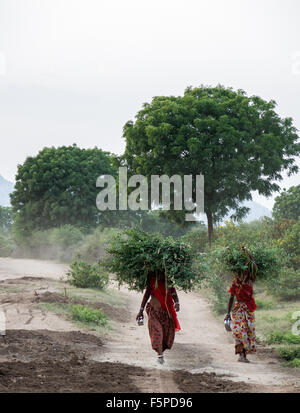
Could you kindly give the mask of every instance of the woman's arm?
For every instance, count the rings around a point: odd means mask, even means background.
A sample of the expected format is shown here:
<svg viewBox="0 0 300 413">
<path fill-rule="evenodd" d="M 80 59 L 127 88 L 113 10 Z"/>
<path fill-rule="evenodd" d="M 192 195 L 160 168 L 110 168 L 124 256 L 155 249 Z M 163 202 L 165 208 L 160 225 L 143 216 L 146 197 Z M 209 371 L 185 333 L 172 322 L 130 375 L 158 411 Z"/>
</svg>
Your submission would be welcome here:
<svg viewBox="0 0 300 413">
<path fill-rule="evenodd" d="M 231 319 L 231 316 L 230 315 L 234 299 L 234 295 L 231 295 L 228 303 L 228 311 L 225 317 L 225 321 L 227 319 Z"/>
<path fill-rule="evenodd" d="M 143 313 L 145 306 L 148 301 L 151 294 L 151 288 L 152 287 L 148 286 L 147 287 L 144 294 L 142 301 L 140 310 L 136 317 L 136 319 L 137 321 L 139 317 L 143 317 Z"/>
</svg>

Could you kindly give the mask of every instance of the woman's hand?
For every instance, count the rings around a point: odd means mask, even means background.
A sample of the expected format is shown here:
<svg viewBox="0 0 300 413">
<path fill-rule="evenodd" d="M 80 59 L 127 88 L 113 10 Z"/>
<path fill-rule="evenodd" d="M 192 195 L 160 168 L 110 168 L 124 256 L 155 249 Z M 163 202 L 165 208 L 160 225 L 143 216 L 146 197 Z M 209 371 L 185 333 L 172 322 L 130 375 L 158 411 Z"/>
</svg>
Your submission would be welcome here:
<svg viewBox="0 0 300 413">
<path fill-rule="evenodd" d="M 175 311 L 178 312 L 180 311 L 180 306 L 179 302 L 175 302 L 174 308 L 175 306 Z"/>
<path fill-rule="evenodd" d="M 231 316 L 230 313 L 227 313 L 224 319 L 224 321 L 229 320 L 227 319 L 231 320 Z"/>
<path fill-rule="evenodd" d="M 136 321 L 139 321 L 137 320 L 141 317 L 143 317 L 143 312 L 144 311 L 140 310 L 136 317 Z"/>
</svg>

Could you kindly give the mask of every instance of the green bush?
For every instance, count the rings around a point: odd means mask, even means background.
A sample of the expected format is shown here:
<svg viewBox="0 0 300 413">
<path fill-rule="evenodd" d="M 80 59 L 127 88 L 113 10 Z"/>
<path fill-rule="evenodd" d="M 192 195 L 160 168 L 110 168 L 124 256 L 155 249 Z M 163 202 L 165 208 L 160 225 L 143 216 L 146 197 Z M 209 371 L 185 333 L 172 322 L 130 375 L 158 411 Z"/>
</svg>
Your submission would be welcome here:
<svg viewBox="0 0 300 413">
<path fill-rule="evenodd" d="M 197 281 L 197 275 L 193 267 L 193 255 L 191 246 L 185 243 L 181 240 L 175 240 L 171 237 L 166 238 L 158 234 L 148 234 L 139 230 L 131 229 L 125 231 L 113 240 L 107 250 L 109 255 L 106 260 L 105 265 L 111 272 L 115 273 L 119 284 L 125 283 L 132 289 L 139 291 L 143 291 L 147 283 L 148 276 L 166 274 L 169 285 L 175 285 L 185 291 L 191 290 Z"/>
<path fill-rule="evenodd" d="M 86 236 L 79 248 L 76 251 L 76 255 L 81 258 L 88 262 L 93 263 L 91 262 L 96 262 L 106 254 L 106 248 L 108 244 L 119 231 L 118 229 L 114 228 L 105 228 L 103 229 L 99 227 L 95 229 L 93 233 Z"/>
<path fill-rule="evenodd" d="M 109 281 L 109 277 L 107 273 L 103 271 L 99 264 L 89 264 L 84 261 L 79 259 L 75 259 L 70 265 L 70 269 L 67 273 L 67 279 L 70 284 L 80 288 L 94 288 L 103 289 L 107 286 Z"/>
<path fill-rule="evenodd" d="M 78 305 L 74 305 L 72 308 L 72 315 L 74 320 L 77 320 L 84 323 L 92 324 L 100 326 L 106 326 L 108 321 L 108 320 L 107 316 L 103 313 L 102 309 L 94 309 L 88 306 L 84 306 L 80 304 Z"/>
<path fill-rule="evenodd" d="M 291 332 L 290 331 L 286 332 L 277 331 L 273 331 L 268 335 L 267 340 L 266 339 L 267 344 L 300 344 L 300 335 L 295 335 Z"/>
<path fill-rule="evenodd" d="M 76 249 L 81 242 L 84 236 L 83 232 L 77 227 L 70 225 L 63 225 L 63 226 L 46 230 L 36 231 L 30 232 L 30 236 L 18 238 L 18 248 L 15 255 L 45 259 L 57 259 L 65 262 L 69 262 L 74 258 Z"/>
<path fill-rule="evenodd" d="M 278 348 L 278 350 L 277 350 L 280 356 L 285 360 L 289 361 L 300 358 L 300 346 L 296 346 L 298 347 L 288 347 Z"/>
<path fill-rule="evenodd" d="M 190 231 L 183 236 L 182 239 L 185 242 L 191 245 L 192 249 L 194 253 L 201 253 L 205 252 L 209 244 L 207 231 L 205 228 L 204 231 L 201 227 L 201 230 L 197 229 Z"/>
<path fill-rule="evenodd" d="M 288 301 L 300 299 L 300 269 L 296 271 L 292 268 L 283 267 L 281 270 L 278 278 L 269 281 L 267 287 L 269 292 L 274 296 L 279 298 L 280 300 L 284 300 Z"/>
<path fill-rule="evenodd" d="M 266 225 L 265 219 L 261 219 L 250 223 L 241 223 L 237 224 L 232 221 L 225 221 L 224 225 L 220 225 L 215 229 L 214 234 L 214 241 L 212 246 L 213 248 L 223 246 L 234 243 L 238 245 L 250 245 L 254 244 L 259 240 L 263 242 L 269 241 L 268 229 Z"/>
<path fill-rule="evenodd" d="M 300 358 L 296 358 L 288 362 L 283 363 L 284 366 L 289 367 L 300 368 Z"/>
<path fill-rule="evenodd" d="M 203 279 L 202 281 L 203 285 L 209 288 L 213 292 L 213 296 L 211 299 L 213 306 L 213 310 L 218 313 L 223 313 L 227 310 L 227 306 L 229 298 L 228 290 L 233 278 L 232 274 L 227 271 L 223 263 L 222 259 L 222 255 L 223 249 L 219 247 L 213 250 L 208 253 L 201 254 L 198 258 L 202 264 L 202 274 Z"/>
<path fill-rule="evenodd" d="M 61 248 L 68 248 L 72 246 L 77 245 L 82 241 L 84 235 L 83 235 L 82 231 L 78 228 L 68 224 L 57 228 L 53 228 L 50 232 L 49 236 L 49 240 L 51 245 L 56 245 Z"/>
<path fill-rule="evenodd" d="M 0 257 L 7 257 L 11 255 L 14 249 L 14 245 L 13 242 L 9 236 L 7 236 L 0 234 Z"/>
</svg>

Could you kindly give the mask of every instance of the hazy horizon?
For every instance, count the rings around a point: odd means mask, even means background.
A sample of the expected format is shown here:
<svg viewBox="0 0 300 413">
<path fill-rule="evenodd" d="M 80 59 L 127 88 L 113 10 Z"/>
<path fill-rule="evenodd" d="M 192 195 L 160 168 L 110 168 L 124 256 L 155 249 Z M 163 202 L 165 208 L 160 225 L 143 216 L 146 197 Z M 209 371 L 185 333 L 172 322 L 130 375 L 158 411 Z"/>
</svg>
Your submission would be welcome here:
<svg viewBox="0 0 300 413">
<path fill-rule="evenodd" d="M 273 99 L 278 103 L 277 111 L 281 117 L 293 117 L 296 128 L 300 129 L 300 117 L 298 99 L 300 88 L 300 31 L 298 20 L 300 5 L 297 0 L 230 1 L 213 0 L 209 2 L 168 0 L 150 2 L 112 0 L 108 1 L 84 0 L 26 0 L 0 0 L 0 134 L 4 148 L 0 154 L 0 175 L 13 182 L 18 164 L 23 163 L 27 156 L 34 156 L 44 147 L 76 144 L 81 147 L 97 147 L 120 155 L 126 146 L 121 132 L 123 125 L 134 117 L 144 102 L 149 102 L 155 95 L 182 95 L 187 86 L 211 85 L 222 84 L 227 87 L 245 90 L 248 95 L 257 95 L 267 100 Z M 267 199 L 254 193 L 253 200 L 271 209 L 275 195 Z M 299 174 L 289 178 L 285 175 L 280 188 L 300 184 Z"/>
</svg>

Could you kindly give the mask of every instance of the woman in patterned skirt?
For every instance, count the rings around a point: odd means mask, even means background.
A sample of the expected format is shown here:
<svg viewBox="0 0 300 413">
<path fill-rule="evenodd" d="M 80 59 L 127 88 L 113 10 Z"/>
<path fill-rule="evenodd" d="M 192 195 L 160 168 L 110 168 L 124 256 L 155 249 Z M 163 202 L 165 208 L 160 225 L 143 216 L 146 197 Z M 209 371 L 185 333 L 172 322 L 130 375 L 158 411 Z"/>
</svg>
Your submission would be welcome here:
<svg viewBox="0 0 300 413">
<path fill-rule="evenodd" d="M 253 295 L 253 285 L 256 276 L 257 268 L 253 258 L 249 251 L 244 247 L 242 247 L 248 259 L 247 260 L 248 269 L 236 274 L 231 287 L 228 291 L 231 295 L 228 306 L 228 312 L 224 319 L 231 319 L 230 314 L 234 299 L 236 297 L 236 302 L 232 311 L 233 327 L 233 335 L 235 339 L 235 354 L 239 354 L 239 358 L 238 361 L 248 363 L 247 354 L 256 352 L 255 316 L 254 312 L 257 307 Z"/>
<path fill-rule="evenodd" d="M 140 310 L 136 317 L 137 321 L 143 314 L 145 306 L 148 317 L 148 327 L 152 348 L 158 353 L 158 362 L 163 365 L 164 362 L 164 351 L 171 348 L 174 342 L 175 332 L 180 330 L 180 326 L 176 314 L 180 308 L 177 293 L 175 287 L 170 288 L 166 288 L 166 284 L 164 274 L 158 277 L 154 276 L 148 278 L 147 287 L 142 302 Z"/>
</svg>

